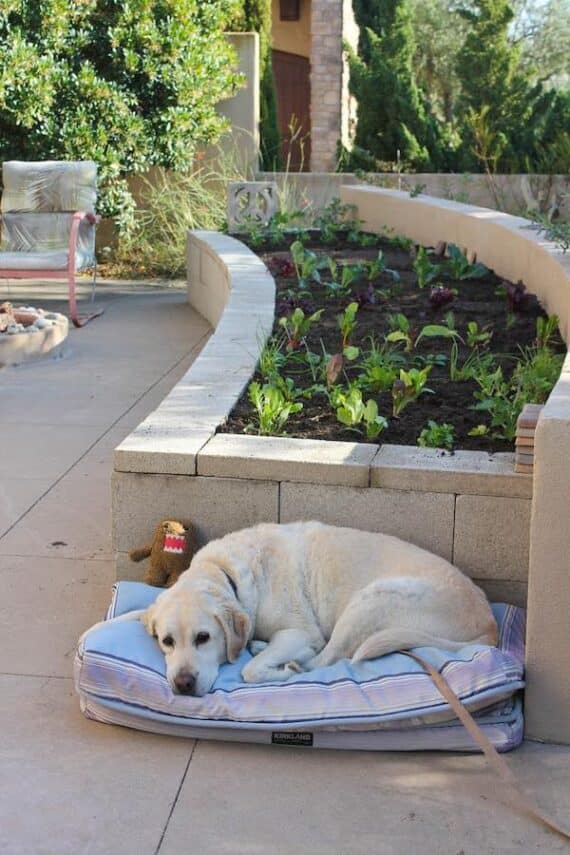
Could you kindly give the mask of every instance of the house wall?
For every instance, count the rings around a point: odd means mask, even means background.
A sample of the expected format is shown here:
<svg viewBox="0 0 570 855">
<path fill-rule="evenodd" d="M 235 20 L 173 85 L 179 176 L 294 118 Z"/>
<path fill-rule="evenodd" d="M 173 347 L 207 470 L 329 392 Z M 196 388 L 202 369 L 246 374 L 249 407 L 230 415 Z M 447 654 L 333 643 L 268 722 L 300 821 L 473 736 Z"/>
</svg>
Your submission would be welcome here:
<svg viewBox="0 0 570 855">
<path fill-rule="evenodd" d="M 272 0 L 272 47 L 277 50 L 310 58 L 311 54 L 311 0 L 300 0 L 300 21 L 280 21 L 280 5 L 279 0 Z"/>
</svg>

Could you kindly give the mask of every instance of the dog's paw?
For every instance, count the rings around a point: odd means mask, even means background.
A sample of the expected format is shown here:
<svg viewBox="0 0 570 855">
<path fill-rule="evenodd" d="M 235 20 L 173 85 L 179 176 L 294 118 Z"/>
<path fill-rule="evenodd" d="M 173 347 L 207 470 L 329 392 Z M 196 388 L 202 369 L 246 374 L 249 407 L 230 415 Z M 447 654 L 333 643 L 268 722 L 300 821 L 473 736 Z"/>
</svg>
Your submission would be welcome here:
<svg viewBox="0 0 570 855">
<path fill-rule="evenodd" d="M 251 655 L 255 656 L 262 652 L 267 646 L 268 642 L 257 640 L 252 640 L 248 645 Z"/>
<path fill-rule="evenodd" d="M 284 665 L 284 670 L 289 673 L 289 675 L 305 673 L 305 669 L 296 661 L 292 660 Z"/>
</svg>

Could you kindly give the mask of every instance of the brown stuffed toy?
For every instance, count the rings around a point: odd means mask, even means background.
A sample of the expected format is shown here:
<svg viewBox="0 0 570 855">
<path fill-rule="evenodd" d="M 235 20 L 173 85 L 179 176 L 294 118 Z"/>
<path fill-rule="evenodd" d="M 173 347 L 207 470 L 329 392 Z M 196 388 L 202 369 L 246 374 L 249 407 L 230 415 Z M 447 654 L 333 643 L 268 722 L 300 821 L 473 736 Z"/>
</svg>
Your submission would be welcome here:
<svg viewBox="0 0 570 855">
<path fill-rule="evenodd" d="M 189 566 L 196 549 L 195 535 L 192 528 L 176 521 L 167 520 L 162 522 L 157 526 L 152 543 L 141 548 L 132 550 L 129 554 L 131 561 L 138 562 L 150 557 L 150 562 L 144 577 L 144 583 L 160 587 L 171 587 Z"/>
</svg>

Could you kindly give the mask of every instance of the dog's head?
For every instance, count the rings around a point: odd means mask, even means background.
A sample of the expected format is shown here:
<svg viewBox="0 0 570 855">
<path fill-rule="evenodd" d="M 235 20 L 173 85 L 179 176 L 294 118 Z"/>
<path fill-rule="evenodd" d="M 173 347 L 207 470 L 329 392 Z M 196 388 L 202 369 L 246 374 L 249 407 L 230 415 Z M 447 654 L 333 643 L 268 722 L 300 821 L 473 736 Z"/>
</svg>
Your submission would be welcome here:
<svg viewBox="0 0 570 855">
<path fill-rule="evenodd" d="M 200 697 L 209 692 L 217 676 L 221 663 L 236 661 L 248 640 L 250 625 L 249 617 L 234 597 L 217 586 L 197 581 L 181 585 L 177 584 L 163 593 L 146 611 L 141 618 L 147 630 L 157 641 L 165 657 L 168 682 L 175 693 L 192 695 Z"/>
</svg>

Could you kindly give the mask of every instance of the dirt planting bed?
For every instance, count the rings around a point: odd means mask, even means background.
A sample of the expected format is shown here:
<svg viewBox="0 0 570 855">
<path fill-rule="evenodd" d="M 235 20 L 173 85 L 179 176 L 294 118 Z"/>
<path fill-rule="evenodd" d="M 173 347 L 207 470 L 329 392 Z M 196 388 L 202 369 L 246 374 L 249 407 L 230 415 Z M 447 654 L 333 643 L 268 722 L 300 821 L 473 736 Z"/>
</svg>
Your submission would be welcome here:
<svg viewBox="0 0 570 855">
<path fill-rule="evenodd" d="M 537 319 L 546 318 L 536 298 L 525 291 L 522 283 L 505 282 L 454 247 L 418 248 L 404 241 L 357 235 L 357 246 L 338 234 L 334 246 L 323 245 L 315 232 L 294 246 L 294 258 L 286 247 L 293 242 L 282 237 L 276 245 L 257 239 L 253 247 L 271 271 L 277 283 L 277 304 L 273 337 L 252 381 L 220 431 L 280 434 L 296 437 L 415 445 L 419 443 L 439 447 L 503 451 L 512 448 L 518 412 L 528 400 L 544 401 L 558 375 L 565 349 L 557 332 L 545 331 Z M 342 332 L 338 320 L 348 308 L 347 325 Z M 418 395 L 415 385 L 422 371 L 424 388 Z M 307 320 L 320 312 L 304 329 L 295 328 Z M 285 420 L 278 415 L 291 404 Z"/>
</svg>

